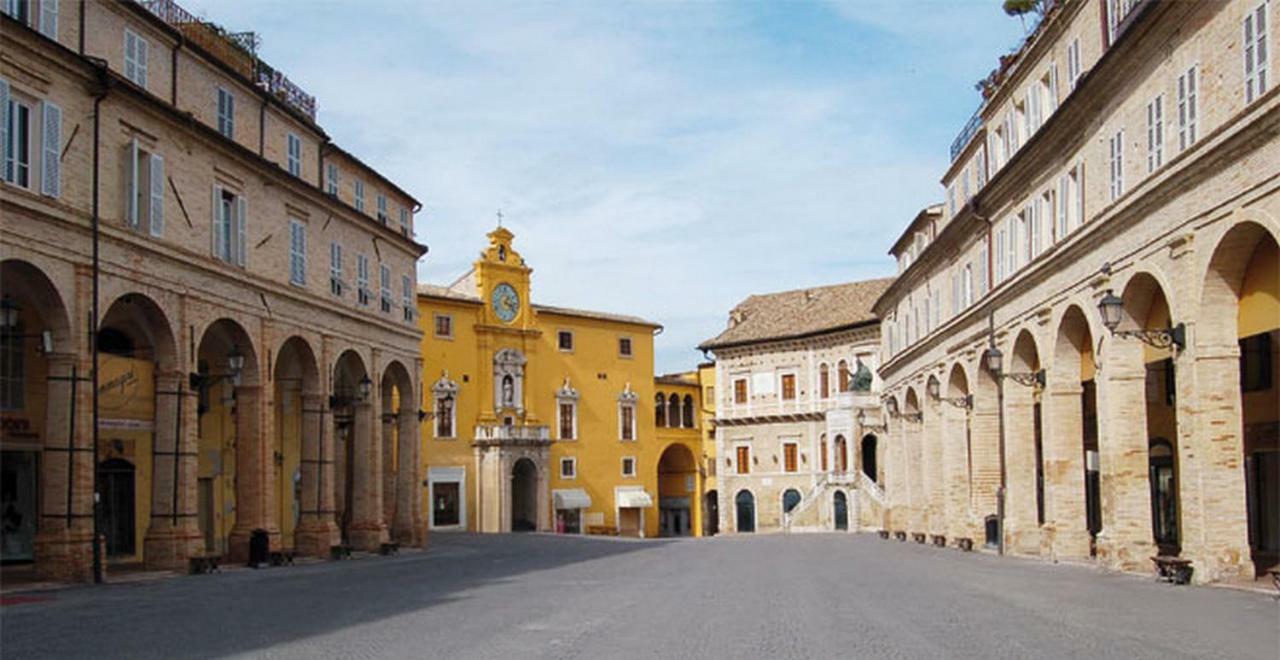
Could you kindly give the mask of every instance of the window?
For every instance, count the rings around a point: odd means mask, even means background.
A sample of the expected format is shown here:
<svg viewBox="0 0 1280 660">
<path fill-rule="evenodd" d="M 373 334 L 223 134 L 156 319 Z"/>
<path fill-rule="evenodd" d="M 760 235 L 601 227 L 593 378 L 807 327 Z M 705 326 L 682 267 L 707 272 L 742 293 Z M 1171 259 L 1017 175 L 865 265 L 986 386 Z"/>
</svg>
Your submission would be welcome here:
<svg viewBox="0 0 1280 660">
<path fill-rule="evenodd" d="M 798 452 L 797 444 L 793 442 L 788 442 L 783 445 L 784 452 L 784 471 L 790 473 L 797 472 L 798 468 L 797 462 Z"/>
<path fill-rule="evenodd" d="M 1074 90 L 1082 73 L 1080 53 L 1080 43 L 1079 38 L 1074 38 L 1068 47 L 1067 52 L 1067 66 L 1069 82 L 1069 89 Z"/>
<path fill-rule="evenodd" d="M 448 314 L 440 314 L 438 313 L 434 315 L 434 333 L 436 337 L 449 339 L 453 338 L 452 316 Z"/>
<path fill-rule="evenodd" d="M 628 456 L 622 458 L 622 477 L 636 477 L 636 458 Z"/>
<path fill-rule="evenodd" d="M 287 168 L 289 173 L 294 176 L 301 176 L 302 144 L 300 137 L 293 133 L 287 133 Z"/>
<path fill-rule="evenodd" d="M 1027 209 L 1027 212 L 1030 218 L 1029 222 L 1028 249 L 1028 262 L 1038 256 L 1041 250 L 1043 243 L 1043 205 L 1042 198 L 1037 197 Z"/>
<path fill-rule="evenodd" d="M 389 224 L 389 217 L 387 199 L 384 194 L 378 194 L 376 197 L 377 219 L 384 225 Z"/>
<path fill-rule="evenodd" d="M 229 138 L 234 138 L 234 121 L 235 99 L 231 92 L 221 87 L 217 87 L 217 128 L 220 133 Z"/>
<path fill-rule="evenodd" d="M 576 479 L 576 458 L 570 457 L 565 457 L 560 460 L 560 477 L 563 479 Z"/>
<path fill-rule="evenodd" d="M 402 302 L 403 320 L 406 322 L 414 322 L 416 309 L 414 302 L 414 282 L 412 277 L 408 275 L 402 275 Z"/>
<path fill-rule="evenodd" d="M 437 389 L 435 395 L 435 434 L 437 438 L 455 438 L 456 400 L 456 384 L 450 382 L 447 386 Z"/>
<path fill-rule="evenodd" d="M 956 214 L 956 198 L 954 185 L 948 187 L 946 192 L 949 212 L 949 217 L 954 217 Z"/>
<path fill-rule="evenodd" d="M 289 223 L 290 233 L 290 283 L 297 285 L 306 285 L 306 240 L 305 225 L 299 221 L 291 219 Z"/>
<path fill-rule="evenodd" d="M 1241 389 L 1245 392 L 1265 391 L 1271 389 L 1273 382 L 1273 372 L 1271 338 L 1271 334 L 1266 332 L 1239 339 Z"/>
<path fill-rule="evenodd" d="M 24 326 L 20 322 L 14 326 L 0 329 L 0 410 L 19 410 L 24 408 L 25 382 Z"/>
<path fill-rule="evenodd" d="M 577 425 L 576 404 L 572 401 L 561 401 L 559 404 L 559 439 L 563 440 L 574 439 L 577 437 L 576 429 Z"/>
<path fill-rule="evenodd" d="M 989 260 L 987 247 L 985 243 L 981 245 L 976 265 L 978 273 L 977 294 L 978 297 L 985 295 L 988 290 L 988 266 Z"/>
<path fill-rule="evenodd" d="M 1006 241 L 1006 230 L 1003 226 L 996 231 L 994 252 L 995 256 L 995 281 L 998 283 L 1003 281 L 1006 275 L 1006 271 L 1005 267 L 1006 263 L 1004 258 Z"/>
<path fill-rule="evenodd" d="M 4 103 L 6 112 L 2 118 L 4 126 L 4 180 L 12 184 L 29 189 L 31 185 L 32 133 L 31 111 L 29 106 L 11 97 L 8 84 L 0 80 L 0 102 Z"/>
<path fill-rule="evenodd" d="M 739 378 L 734 380 L 734 402 L 737 404 L 743 404 L 747 403 L 748 396 L 747 391 L 747 380 L 744 378 Z"/>
<path fill-rule="evenodd" d="M 125 199 L 126 203 L 125 218 L 127 223 L 131 228 L 159 237 L 163 235 L 164 225 L 164 162 L 162 157 L 148 152 L 140 148 L 137 139 L 132 139 L 126 148 L 125 170 L 126 188 Z"/>
<path fill-rule="evenodd" d="M 1026 134 L 1028 139 L 1037 131 L 1041 123 L 1042 115 L 1042 100 L 1040 83 L 1036 81 L 1032 82 L 1026 93 L 1024 102 L 1025 110 Z"/>
<path fill-rule="evenodd" d="M 819 385 L 820 395 L 822 399 L 827 399 L 830 395 L 830 376 L 828 364 L 822 364 L 819 369 Z"/>
<path fill-rule="evenodd" d="M 623 357 L 632 357 L 633 354 L 632 349 L 632 340 L 628 337 L 621 337 L 618 341 L 618 347 L 619 355 Z"/>
<path fill-rule="evenodd" d="M 1010 277 L 1017 272 L 1019 264 L 1019 231 L 1023 223 L 1022 213 L 1009 221 L 1008 250 L 1006 257 L 1007 259 L 1007 272 Z"/>
<path fill-rule="evenodd" d="M 360 305 L 366 306 L 370 303 L 371 293 L 369 289 L 369 262 L 367 256 L 361 254 L 357 254 L 357 300 Z"/>
<path fill-rule="evenodd" d="M 795 374 L 783 374 L 781 377 L 781 398 L 785 401 L 794 401 L 796 398 L 796 379 Z"/>
<path fill-rule="evenodd" d="M 1181 151 L 1194 144 L 1197 138 L 1198 112 L 1197 104 L 1198 98 L 1197 88 L 1198 84 L 1198 70 L 1197 66 L 1192 66 L 1184 73 L 1178 77 L 1177 86 L 1179 134 L 1179 147 Z"/>
<path fill-rule="evenodd" d="M 392 305 L 391 282 L 391 272 L 389 267 L 385 265 L 380 265 L 380 294 L 381 312 L 390 314 Z"/>
<path fill-rule="evenodd" d="M 837 367 L 837 374 L 838 392 L 846 392 L 850 390 L 851 376 L 848 364 L 846 360 L 839 360 Z"/>
<path fill-rule="evenodd" d="M 951 313 L 953 317 L 960 313 L 962 301 L 962 297 L 959 272 L 952 272 L 950 277 L 951 291 Z"/>
<path fill-rule="evenodd" d="M 335 198 L 338 198 L 339 182 L 339 173 L 338 166 L 334 163 L 328 163 L 326 167 L 326 193 Z"/>
<path fill-rule="evenodd" d="M 363 212 L 365 208 L 365 200 L 364 185 L 361 180 L 354 180 L 354 192 L 355 206 L 358 211 Z"/>
<path fill-rule="evenodd" d="M 746 446 L 738 446 L 736 449 L 736 474 L 749 474 L 750 470 L 750 448 Z"/>
<path fill-rule="evenodd" d="M 1029 120 L 1026 110 L 1025 98 L 1023 103 L 1019 103 L 1015 102 L 1013 106 L 1013 116 L 1010 123 L 1011 133 L 1011 146 L 1014 153 L 1019 149 L 1022 139 L 1030 137 Z"/>
<path fill-rule="evenodd" d="M 620 419 L 620 439 L 626 441 L 633 441 L 636 439 L 635 418 L 635 404 L 630 402 L 625 402 L 620 405 L 619 417 Z"/>
<path fill-rule="evenodd" d="M 213 255 L 218 259 L 242 267 L 246 265 L 247 200 L 216 184 L 213 189 Z"/>
<path fill-rule="evenodd" d="M 411 237 L 412 235 L 411 223 L 409 209 L 402 207 L 399 210 L 399 222 L 402 235 L 406 237 Z"/>
<path fill-rule="evenodd" d="M 127 28 L 124 33 L 124 74 L 127 79 L 144 89 L 147 87 L 148 71 L 149 42 Z"/>
<path fill-rule="evenodd" d="M 574 349 L 574 337 L 572 331 L 566 330 L 559 330 L 557 336 L 558 350 L 566 352 L 572 352 Z"/>
<path fill-rule="evenodd" d="M 973 303 L 973 267 L 972 262 L 965 264 L 963 284 L 963 304 L 966 309 Z"/>
<path fill-rule="evenodd" d="M 683 399 L 683 427 L 691 429 L 696 427 L 695 419 L 693 396 L 686 394 Z"/>
<path fill-rule="evenodd" d="M 342 297 L 344 288 L 342 258 L 342 246 L 336 242 L 332 242 L 330 248 L 330 276 L 331 294 Z"/>
<path fill-rule="evenodd" d="M 1244 43 L 1245 97 L 1246 103 L 1250 103 L 1267 92 L 1268 86 L 1267 72 L 1269 63 L 1269 56 L 1267 38 L 1267 12 L 1268 4 L 1264 1 L 1246 16 L 1243 23 Z"/>
<path fill-rule="evenodd" d="M 1158 95 L 1146 106 L 1147 148 L 1147 173 L 1152 173 L 1162 165 L 1163 161 L 1163 110 L 1162 95 Z"/>
<path fill-rule="evenodd" d="M 1123 168 L 1124 164 L 1123 159 L 1123 128 L 1115 133 L 1109 141 L 1110 200 L 1115 201 L 1124 194 Z"/>
<path fill-rule="evenodd" d="M 971 199 L 970 182 L 969 168 L 966 167 L 963 171 L 961 177 L 962 175 L 961 183 L 962 195 L 961 199 L 963 200 L 962 204 L 966 204 Z"/>
<path fill-rule="evenodd" d="M 987 153 L 986 146 L 982 145 L 978 149 L 976 156 L 976 186 L 979 190 L 985 186 L 987 182 L 988 172 L 988 164 L 986 154 Z"/>
</svg>

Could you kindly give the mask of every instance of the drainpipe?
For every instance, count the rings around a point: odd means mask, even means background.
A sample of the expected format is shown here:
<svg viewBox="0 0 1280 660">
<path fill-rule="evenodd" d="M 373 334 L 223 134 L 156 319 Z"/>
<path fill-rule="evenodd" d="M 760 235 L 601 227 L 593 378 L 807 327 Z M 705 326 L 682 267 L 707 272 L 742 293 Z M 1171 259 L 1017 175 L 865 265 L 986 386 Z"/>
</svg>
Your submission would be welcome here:
<svg viewBox="0 0 1280 660">
<path fill-rule="evenodd" d="M 178 74 L 179 52 L 185 44 L 185 35 L 179 31 L 178 34 L 178 39 L 172 51 L 171 60 L 171 104 L 174 108 L 178 108 Z"/>
<path fill-rule="evenodd" d="M 265 132 L 265 111 L 268 103 L 267 98 L 264 94 L 260 105 L 259 122 L 259 127 L 260 131 L 259 140 L 259 156 L 264 158 Z"/>
<path fill-rule="evenodd" d="M 100 123 L 101 103 L 109 93 L 111 80 L 107 68 L 107 62 L 98 58 L 88 58 L 98 68 L 94 104 L 91 186 L 92 192 L 92 294 L 89 332 L 92 360 L 91 380 L 92 394 L 92 457 L 91 466 L 93 478 L 92 521 L 92 567 L 94 584 L 104 583 L 102 548 L 100 542 L 100 523 L 98 514 L 99 496 L 99 483 L 96 465 L 99 448 L 99 389 L 100 359 L 97 333 L 100 317 L 99 303 L 100 295 L 100 194 L 99 190 L 100 160 Z M 69 459 L 69 468 L 75 462 Z"/>
</svg>

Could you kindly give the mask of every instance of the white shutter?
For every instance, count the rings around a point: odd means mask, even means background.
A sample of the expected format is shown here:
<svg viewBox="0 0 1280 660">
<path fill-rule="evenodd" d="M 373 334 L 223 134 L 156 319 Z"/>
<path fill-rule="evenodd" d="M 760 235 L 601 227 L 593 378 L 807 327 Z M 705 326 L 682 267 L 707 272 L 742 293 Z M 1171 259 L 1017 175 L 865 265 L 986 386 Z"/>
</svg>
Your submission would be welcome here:
<svg viewBox="0 0 1280 660">
<path fill-rule="evenodd" d="M 212 191 L 212 253 L 215 258 L 224 258 L 221 249 L 224 242 L 223 233 L 223 227 L 220 216 L 220 212 L 222 193 L 221 187 L 215 184 Z"/>
<path fill-rule="evenodd" d="M 164 162 L 161 156 L 153 154 L 150 158 L 149 171 L 150 188 L 149 217 L 150 232 L 152 236 L 159 237 L 163 235 L 164 227 L 164 187 L 165 183 Z"/>
<path fill-rule="evenodd" d="M 0 179 L 5 179 L 4 164 L 4 158 L 8 151 L 9 102 L 9 84 L 6 79 L 0 78 Z"/>
<path fill-rule="evenodd" d="M 1070 180 L 1069 175 L 1063 174 L 1060 178 L 1059 187 L 1058 232 L 1057 239 L 1062 240 L 1071 231 L 1071 227 L 1068 210 L 1069 210 L 1070 192 L 1069 184 Z"/>
<path fill-rule="evenodd" d="M 124 73 L 126 78 L 132 81 L 137 79 L 136 61 L 137 59 L 137 39 L 132 32 L 125 30 L 125 64 Z"/>
<path fill-rule="evenodd" d="M 148 58 L 149 42 L 144 38 L 138 38 L 136 46 L 137 58 L 137 65 L 138 76 L 137 80 L 141 86 L 146 87 L 148 82 Z"/>
<path fill-rule="evenodd" d="M 56 198 L 60 196 L 60 169 L 62 112 L 59 106 L 50 102 L 46 101 L 42 103 L 43 111 L 42 127 L 43 125 L 42 190 L 43 194 Z"/>
<path fill-rule="evenodd" d="M 140 219 L 140 210 L 138 206 L 139 166 L 139 155 L 138 144 L 136 138 L 131 140 L 126 147 L 126 186 L 125 190 L 126 202 L 125 218 L 127 225 L 135 229 L 139 227 Z"/>
<path fill-rule="evenodd" d="M 235 243 L 234 247 L 236 264 L 242 267 L 246 265 L 247 204 L 246 198 L 242 195 L 236 197 L 237 204 L 235 222 Z"/>
<path fill-rule="evenodd" d="M 55 40 L 57 39 L 58 25 L 58 0 L 41 0 L 40 5 L 40 12 L 39 31 L 44 35 Z"/>
<path fill-rule="evenodd" d="M 1059 104 L 1058 70 L 1055 62 L 1050 69 L 1050 101 L 1051 107 L 1050 112 L 1056 110 Z"/>
</svg>

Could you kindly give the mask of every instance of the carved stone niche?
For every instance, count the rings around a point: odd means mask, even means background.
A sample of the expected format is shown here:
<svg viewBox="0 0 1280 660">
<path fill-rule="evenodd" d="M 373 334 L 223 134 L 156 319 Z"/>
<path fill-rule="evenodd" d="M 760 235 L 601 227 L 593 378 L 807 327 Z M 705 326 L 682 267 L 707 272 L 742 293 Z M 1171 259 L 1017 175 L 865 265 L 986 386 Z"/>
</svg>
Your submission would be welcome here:
<svg viewBox="0 0 1280 660">
<path fill-rule="evenodd" d="M 527 360 L 523 354 L 518 350 L 507 348 L 496 352 L 494 359 L 494 411 L 513 411 L 521 416 L 524 412 L 523 400 L 524 368 Z"/>
</svg>

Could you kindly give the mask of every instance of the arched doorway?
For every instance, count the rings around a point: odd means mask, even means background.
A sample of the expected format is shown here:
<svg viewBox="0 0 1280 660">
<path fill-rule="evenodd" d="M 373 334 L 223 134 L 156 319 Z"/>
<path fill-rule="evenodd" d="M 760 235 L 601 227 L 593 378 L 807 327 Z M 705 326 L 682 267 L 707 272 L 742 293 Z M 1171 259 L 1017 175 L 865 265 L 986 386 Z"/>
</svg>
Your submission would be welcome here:
<svg viewBox="0 0 1280 660">
<path fill-rule="evenodd" d="M 676 443 L 671 445 L 664 450 L 658 462 L 658 487 L 660 516 L 659 536 L 690 536 L 693 528 L 693 503 L 697 490 L 697 470 L 692 451 L 685 445 Z"/>
<path fill-rule="evenodd" d="M 527 458 L 522 458 L 516 461 L 512 472 L 511 495 L 511 531 L 516 532 L 537 531 L 537 468 L 533 461 Z"/>
<path fill-rule="evenodd" d="M 846 531 L 848 528 L 848 507 L 846 494 L 842 491 L 836 491 L 833 496 L 833 513 L 835 529 L 839 531 Z"/>
<path fill-rule="evenodd" d="M 800 504 L 802 497 L 799 491 L 793 488 L 785 490 L 782 496 L 782 506 L 784 514 L 791 514 Z"/>
<path fill-rule="evenodd" d="M 385 369 L 381 386 L 382 400 L 381 418 L 383 523 L 390 529 L 391 535 L 397 542 L 408 545 L 416 544 L 421 524 L 421 499 L 417 486 L 421 481 L 418 468 L 419 444 L 418 412 L 419 403 L 409 371 L 400 361 L 393 361 Z"/>
<path fill-rule="evenodd" d="M 742 533 L 751 533 L 755 531 L 755 515 L 754 496 L 750 491 L 742 490 L 735 497 L 735 523 L 737 532 Z"/>
<path fill-rule="evenodd" d="M 133 558 L 137 551 L 135 471 L 134 464 L 121 458 L 113 458 L 99 463 L 98 472 L 100 499 L 99 510 L 100 530 L 106 537 L 106 551 L 108 558 Z"/>
<path fill-rule="evenodd" d="M 877 465 L 876 461 L 877 439 L 874 434 L 866 434 L 861 441 L 861 469 L 864 475 L 874 482 L 877 481 Z"/>
<path fill-rule="evenodd" d="M 703 502 L 704 536 L 715 536 L 718 532 L 719 519 L 718 514 L 718 495 L 716 490 L 710 490 L 703 497 Z"/>
</svg>

